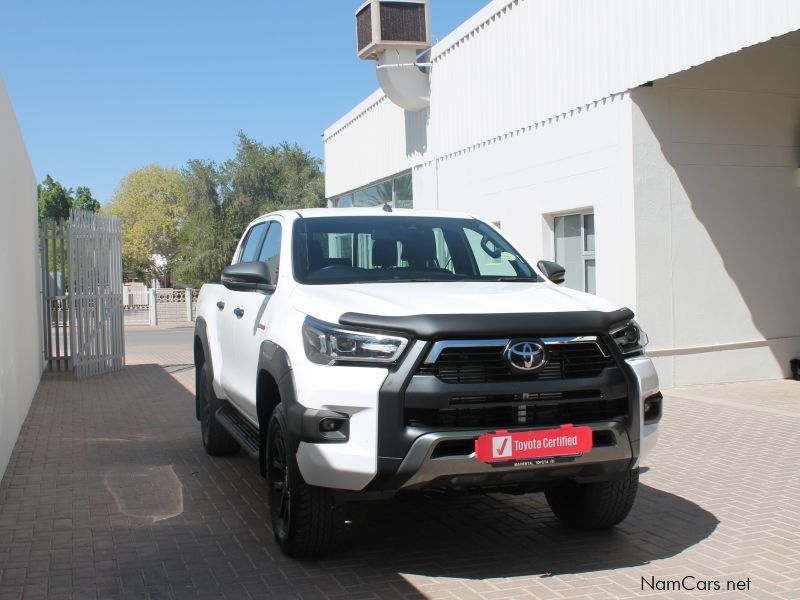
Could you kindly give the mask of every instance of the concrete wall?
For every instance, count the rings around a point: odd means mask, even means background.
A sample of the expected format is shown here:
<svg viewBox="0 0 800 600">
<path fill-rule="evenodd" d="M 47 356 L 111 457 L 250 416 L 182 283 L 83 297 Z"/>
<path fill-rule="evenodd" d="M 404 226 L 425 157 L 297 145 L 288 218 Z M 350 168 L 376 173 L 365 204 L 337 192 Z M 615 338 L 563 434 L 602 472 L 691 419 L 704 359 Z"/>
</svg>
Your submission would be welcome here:
<svg viewBox="0 0 800 600">
<path fill-rule="evenodd" d="M 430 163 L 414 170 L 415 208 L 465 211 L 493 222 L 500 222 L 504 234 L 527 256 L 534 261 L 554 258 L 552 216 L 592 208 L 595 213 L 597 275 L 597 293 L 619 304 L 633 306 L 635 302 L 635 258 L 633 228 L 633 192 L 631 174 L 631 104 L 628 94 L 621 94 L 565 116 L 439 160 L 436 167 Z"/>
<path fill-rule="evenodd" d="M 655 82 L 654 87 L 633 90 L 634 181 L 636 213 L 637 291 L 640 320 L 651 336 L 651 353 L 658 358 L 659 373 L 665 385 L 783 377 L 789 374 L 789 358 L 800 357 L 800 193 L 796 179 L 800 156 L 800 32 L 795 32 Z"/>
<path fill-rule="evenodd" d="M 11 453 L 39 382 L 42 369 L 40 275 L 39 271 L 36 195 L 36 180 L 5 88 L 0 78 L 0 215 L 0 283 L 0 315 L 4 315 L 0 327 L 0 476 L 4 473 Z"/>
</svg>

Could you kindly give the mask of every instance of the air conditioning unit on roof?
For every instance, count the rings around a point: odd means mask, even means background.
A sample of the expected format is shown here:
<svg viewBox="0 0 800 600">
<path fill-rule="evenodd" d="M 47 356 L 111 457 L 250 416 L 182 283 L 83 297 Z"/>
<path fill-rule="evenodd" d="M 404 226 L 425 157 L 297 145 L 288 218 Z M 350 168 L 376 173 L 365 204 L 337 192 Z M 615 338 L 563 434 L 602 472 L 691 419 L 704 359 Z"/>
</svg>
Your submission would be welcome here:
<svg viewBox="0 0 800 600">
<path fill-rule="evenodd" d="M 358 56 L 363 60 L 375 60 L 387 49 L 407 48 L 417 50 L 423 50 L 431 46 L 430 37 L 429 0 L 368 0 L 356 11 Z"/>
<path fill-rule="evenodd" d="M 378 81 L 386 96 L 399 107 L 409 111 L 420 111 L 430 106 L 430 63 L 421 63 L 418 59 L 420 52 L 430 48 L 429 0 L 405 0 L 401 1 L 369 0 L 362 5 L 356 13 L 358 55 L 362 60 L 375 60 Z"/>
</svg>

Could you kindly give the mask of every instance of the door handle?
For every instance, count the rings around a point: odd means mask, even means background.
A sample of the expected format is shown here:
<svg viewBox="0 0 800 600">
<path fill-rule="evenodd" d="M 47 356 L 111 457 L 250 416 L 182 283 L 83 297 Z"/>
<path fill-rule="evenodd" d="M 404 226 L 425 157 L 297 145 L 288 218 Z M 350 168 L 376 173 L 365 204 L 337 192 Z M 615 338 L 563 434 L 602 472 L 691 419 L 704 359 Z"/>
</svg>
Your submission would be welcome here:
<svg viewBox="0 0 800 600">
<path fill-rule="evenodd" d="M 233 312 L 238 318 L 242 318 L 244 316 L 244 312 L 243 308 L 239 307 L 237 307 Z"/>
<path fill-rule="evenodd" d="M 223 301 L 218 301 L 216 304 L 216 305 L 219 310 L 223 310 L 225 307 L 225 302 Z"/>
</svg>

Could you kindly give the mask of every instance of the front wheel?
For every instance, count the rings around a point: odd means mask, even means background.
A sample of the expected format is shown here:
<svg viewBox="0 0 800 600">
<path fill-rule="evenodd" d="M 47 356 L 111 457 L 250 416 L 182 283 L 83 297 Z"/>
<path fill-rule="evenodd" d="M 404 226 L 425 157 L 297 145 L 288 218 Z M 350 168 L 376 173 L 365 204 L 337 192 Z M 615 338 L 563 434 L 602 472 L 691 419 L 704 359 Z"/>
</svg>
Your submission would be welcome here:
<svg viewBox="0 0 800 600">
<path fill-rule="evenodd" d="M 578 529 L 596 530 L 613 527 L 624 520 L 632 508 L 638 488 L 639 469 L 628 470 L 622 479 L 604 482 L 577 484 L 571 481 L 563 483 L 545 492 L 546 498 L 551 509 L 555 515 L 564 525 Z"/>
<path fill-rule="evenodd" d="M 279 405 L 270 420 L 267 438 L 267 479 L 271 521 L 276 542 L 285 554 L 298 558 L 324 555 L 333 551 L 344 527 L 344 505 L 334 500 L 332 490 L 309 485 L 303 480 L 291 447 Z"/>
</svg>

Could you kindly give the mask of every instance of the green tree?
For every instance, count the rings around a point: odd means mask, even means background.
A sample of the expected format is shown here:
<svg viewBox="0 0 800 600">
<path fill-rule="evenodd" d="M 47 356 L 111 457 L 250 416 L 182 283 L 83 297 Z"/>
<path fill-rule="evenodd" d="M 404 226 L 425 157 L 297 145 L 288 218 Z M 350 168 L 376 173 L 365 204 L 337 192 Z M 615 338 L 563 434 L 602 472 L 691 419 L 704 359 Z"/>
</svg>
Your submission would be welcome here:
<svg viewBox="0 0 800 600">
<path fill-rule="evenodd" d="M 59 220 L 63 220 L 68 219 L 73 200 L 72 195 L 72 191 L 56 181 L 48 174 L 38 187 L 38 202 L 39 218 L 43 219 L 47 218 Z"/>
<path fill-rule="evenodd" d="M 82 209 L 96 213 L 100 211 L 101 207 L 100 202 L 93 197 L 89 187 L 78 187 L 75 191 L 75 196 L 73 202 L 73 207 Z"/>
<path fill-rule="evenodd" d="M 240 133 L 238 137 L 235 156 L 220 166 L 210 162 L 197 160 L 189 161 L 182 172 L 186 189 L 185 220 L 179 225 L 178 248 L 174 261 L 174 275 L 181 283 L 197 287 L 207 282 L 218 281 L 221 270 L 229 263 L 237 243 L 247 224 L 256 217 L 275 210 L 325 206 L 324 177 L 320 168 L 321 162 L 295 144 L 284 143 L 279 146 L 266 146 Z"/>
<path fill-rule="evenodd" d="M 48 174 L 38 187 L 38 207 L 40 220 L 46 218 L 56 219 L 60 221 L 68 219 L 72 208 L 81 208 L 93 212 L 99 212 L 101 205 L 92 195 L 89 187 L 78 187 L 74 194 L 72 189 L 66 188 L 59 182 L 55 180 Z"/>
<path fill-rule="evenodd" d="M 180 228 L 178 235 L 178 247 L 174 263 L 174 275 L 176 280 L 186 285 L 198 287 L 204 283 L 217 280 L 221 271 L 229 262 L 236 244 L 232 236 L 227 234 L 226 219 L 226 211 L 220 195 L 221 181 L 219 170 L 214 163 L 200 160 L 190 160 L 182 171 L 185 183 L 186 218 Z"/>
<path fill-rule="evenodd" d="M 126 270 L 150 273 L 168 282 L 171 266 L 176 254 L 179 228 L 183 225 L 186 215 L 186 188 L 184 179 L 178 169 L 150 165 L 131 172 L 122 181 L 112 200 L 106 207 L 106 213 L 120 217 L 122 232 L 122 248 L 123 260 Z"/>
<path fill-rule="evenodd" d="M 260 215 L 275 210 L 324 206 L 324 177 L 320 169 L 321 161 L 313 157 L 296 144 L 283 143 L 279 146 L 266 146 L 239 132 L 236 156 L 225 163 L 222 168 L 223 194 L 231 227 L 240 233 L 251 220 Z"/>
</svg>

